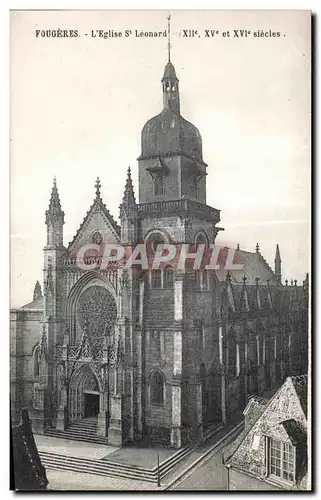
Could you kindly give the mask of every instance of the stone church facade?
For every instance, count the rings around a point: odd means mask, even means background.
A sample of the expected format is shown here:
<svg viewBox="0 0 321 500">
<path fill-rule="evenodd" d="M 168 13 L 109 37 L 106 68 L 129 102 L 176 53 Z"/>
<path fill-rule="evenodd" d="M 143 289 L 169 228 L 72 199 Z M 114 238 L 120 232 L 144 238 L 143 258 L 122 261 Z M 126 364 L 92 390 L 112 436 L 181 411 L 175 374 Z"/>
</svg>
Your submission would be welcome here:
<svg viewBox="0 0 321 500">
<path fill-rule="evenodd" d="M 47 241 L 44 250 L 43 292 L 37 281 L 32 302 L 11 312 L 11 407 L 14 420 L 21 408 L 28 408 L 35 433 L 45 433 L 49 428 L 64 431 L 72 424 L 88 417 L 97 418 L 97 435 L 112 445 L 120 446 L 130 441 L 162 442 L 177 448 L 196 437 L 200 437 L 207 426 L 219 421 L 226 423 L 231 415 L 245 407 L 250 394 L 258 394 L 280 383 L 288 376 L 307 372 L 308 277 L 301 287 L 295 282 L 282 284 L 280 251 L 277 245 L 274 270 L 268 265 L 257 246 L 254 253 L 236 249 L 234 255 L 243 268 L 239 270 L 176 269 L 170 266 L 145 270 L 133 267 L 99 265 L 96 254 L 86 254 L 86 269 L 78 265 L 79 252 L 88 245 L 101 247 L 107 243 L 121 244 L 127 249 L 143 242 L 152 254 L 159 243 L 214 245 L 219 229 L 220 211 L 206 204 L 206 164 L 203 158 L 201 136 L 197 128 L 182 117 L 180 111 L 179 83 L 172 62 L 167 62 L 162 80 L 163 110 L 143 126 L 139 164 L 139 203 L 136 199 L 129 169 L 120 210 L 120 227 L 102 201 L 100 182 L 97 178 L 95 198 L 71 243 L 65 247 L 63 235 L 64 215 L 55 181 L 46 215 Z"/>
</svg>

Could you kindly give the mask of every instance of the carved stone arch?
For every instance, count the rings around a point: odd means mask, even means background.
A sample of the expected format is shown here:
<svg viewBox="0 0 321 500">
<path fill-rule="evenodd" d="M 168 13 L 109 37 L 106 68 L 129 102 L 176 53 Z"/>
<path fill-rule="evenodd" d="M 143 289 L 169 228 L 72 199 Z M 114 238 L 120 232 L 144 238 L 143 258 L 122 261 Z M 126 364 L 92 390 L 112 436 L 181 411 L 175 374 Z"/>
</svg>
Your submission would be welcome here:
<svg viewBox="0 0 321 500">
<path fill-rule="evenodd" d="M 91 363 L 80 363 L 71 376 L 69 385 L 68 408 L 71 422 L 79 420 L 86 416 L 86 406 L 88 409 L 88 398 L 95 397 L 95 406 L 98 413 L 102 404 L 101 397 L 104 391 L 103 382 L 100 375 Z"/>
<path fill-rule="evenodd" d="M 68 294 L 66 308 L 66 320 L 69 331 L 71 345 L 74 345 L 78 336 L 80 339 L 81 331 L 80 333 L 81 328 L 77 318 L 77 305 L 82 294 L 88 289 L 93 286 L 102 287 L 110 293 L 114 300 L 117 308 L 117 297 L 115 289 L 109 280 L 102 274 L 96 271 L 88 271 L 76 282 Z"/>
<path fill-rule="evenodd" d="M 160 243 L 161 241 L 165 244 L 169 244 L 171 240 L 169 235 L 168 232 L 163 229 L 159 229 L 155 228 L 147 232 L 147 233 L 144 238 L 144 242 L 145 246 L 151 245 L 153 251 L 155 251 L 153 244 L 154 240 L 156 242 L 158 237 Z"/>
<path fill-rule="evenodd" d="M 88 378 L 93 376 L 97 381 L 98 387 L 98 392 L 103 392 L 103 383 L 101 379 L 100 375 L 95 368 L 91 363 L 84 363 L 79 365 L 73 373 L 70 380 L 70 387 L 75 387 L 83 389 L 85 383 Z"/>
<path fill-rule="evenodd" d="M 35 351 L 39 346 L 40 348 L 40 341 L 36 341 L 33 345 L 31 349 L 30 355 L 33 356 Z"/>
<path fill-rule="evenodd" d="M 209 239 L 205 231 L 203 230 L 197 233 L 194 240 L 195 245 L 201 244 L 205 244 L 205 247 L 208 247 L 209 245 Z"/>
</svg>

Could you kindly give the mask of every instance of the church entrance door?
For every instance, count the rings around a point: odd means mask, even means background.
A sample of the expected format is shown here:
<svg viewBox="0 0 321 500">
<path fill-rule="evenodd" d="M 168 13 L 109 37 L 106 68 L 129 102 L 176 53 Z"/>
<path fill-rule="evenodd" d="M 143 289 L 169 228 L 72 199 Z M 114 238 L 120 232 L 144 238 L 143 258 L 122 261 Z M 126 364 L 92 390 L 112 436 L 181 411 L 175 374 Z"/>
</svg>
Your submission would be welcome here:
<svg viewBox="0 0 321 500">
<path fill-rule="evenodd" d="M 84 392 L 84 417 L 86 418 L 90 417 L 97 416 L 99 412 L 99 394 L 90 392 Z"/>
</svg>

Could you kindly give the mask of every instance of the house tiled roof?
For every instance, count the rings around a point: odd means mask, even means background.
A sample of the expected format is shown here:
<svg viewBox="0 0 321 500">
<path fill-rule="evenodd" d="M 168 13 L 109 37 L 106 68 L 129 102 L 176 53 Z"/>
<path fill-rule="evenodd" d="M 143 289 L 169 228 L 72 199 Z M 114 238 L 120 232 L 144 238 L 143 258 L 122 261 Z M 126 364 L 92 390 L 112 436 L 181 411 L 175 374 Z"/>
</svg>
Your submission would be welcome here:
<svg viewBox="0 0 321 500">
<path fill-rule="evenodd" d="M 306 431 L 298 423 L 298 422 L 293 419 L 289 419 L 282 422 L 281 424 L 284 428 L 291 441 L 294 446 L 301 442 L 301 441 L 306 439 Z"/>
<path fill-rule="evenodd" d="M 299 399 L 302 409 L 303 410 L 305 415 L 307 416 L 307 403 L 308 381 L 308 376 L 306 375 L 300 375 L 298 376 L 292 376 L 291 379 L 294 387 Z"/>
</svg>

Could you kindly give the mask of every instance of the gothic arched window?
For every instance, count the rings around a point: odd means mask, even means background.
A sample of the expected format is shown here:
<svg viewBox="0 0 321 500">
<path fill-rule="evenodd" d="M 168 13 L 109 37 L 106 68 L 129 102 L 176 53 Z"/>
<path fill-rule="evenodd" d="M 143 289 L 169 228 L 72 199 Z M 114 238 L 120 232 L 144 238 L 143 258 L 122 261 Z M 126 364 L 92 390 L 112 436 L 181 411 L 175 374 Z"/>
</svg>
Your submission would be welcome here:
<svg viewBox="0 0 321 500">
<path fill-rule="evenodd" d="M 173 288 L 174 284 L 174 273 L 172 267 L 168 266 L 164 269 L 164 288 Z"/>
<path fill-rule="evenodd" d="M 208 241 L 207 236 L 203 233 L 199 233 L 196 237 L 195 242 L 196 246 L 202 244 L 206 246 L 208 246 Z"/>
<path fill-rule="evenodd" d="M 33 368 L 34 376 L 37 377 L 39 376 L 39 345 L 34 349 L 33 358 Z"/>
<path fill-rule="evenodd" d="M 160 176 L 156 176 L 154 180 L 154 194 L 157 196 L 164 195 L 164 177 Z"/>
<path fill-rule="evenodd" d="M 164 236 L 161 232 L 152 232 L 147 239 L 146 244 L 147 248 L 153 252 L 156 252 L 158 244 L 159 245 L 164 245 L 166 242 L 166 240 Z"/>
<path fill-rule="evenodd" d="M 155 404 L 160 405 L 164 404 L 164 396 L 165 380 L 164 376 L 161 371 L 157 370 L 155 370 L 152 374 L 150 378 L 150 399 L 152 404 Z"/>
</svg>

